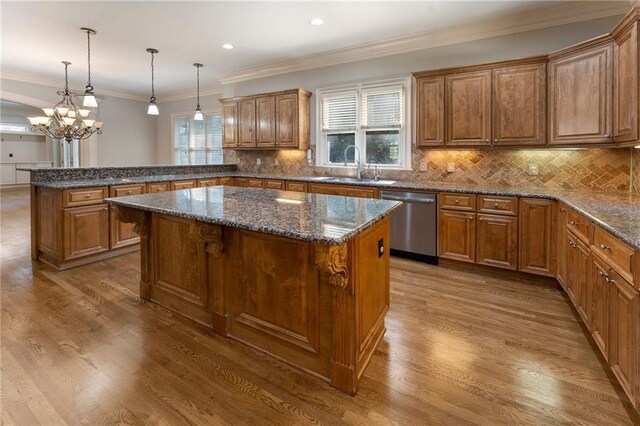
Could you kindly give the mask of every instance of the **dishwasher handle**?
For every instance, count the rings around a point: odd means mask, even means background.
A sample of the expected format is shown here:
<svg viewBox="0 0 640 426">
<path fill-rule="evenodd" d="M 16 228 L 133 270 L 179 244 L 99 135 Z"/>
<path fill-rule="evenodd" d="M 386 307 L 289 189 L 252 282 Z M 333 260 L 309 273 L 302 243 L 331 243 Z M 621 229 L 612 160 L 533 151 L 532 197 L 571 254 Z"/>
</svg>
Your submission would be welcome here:
<svg viewBox="0 0 640 426">
<path fill-rule="evenodd" d="M 382 192 L 381 197 L 383 199 L 397 201 L 415 203 L 435 203 L 435 197 L 430 196 L 424 197 L 416 197 L 404 196 L 392 194 L 388 192 Z"/>
</svg>

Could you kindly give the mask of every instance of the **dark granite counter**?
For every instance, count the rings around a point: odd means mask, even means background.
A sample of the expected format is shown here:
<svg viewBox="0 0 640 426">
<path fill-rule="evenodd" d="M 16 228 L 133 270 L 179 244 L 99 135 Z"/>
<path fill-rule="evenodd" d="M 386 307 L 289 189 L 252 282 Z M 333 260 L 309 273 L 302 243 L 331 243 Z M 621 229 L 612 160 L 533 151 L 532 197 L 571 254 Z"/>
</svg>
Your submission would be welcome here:
<svg viewBox="0 0 640 426">
<path fill-rule="evenodd" d="M 324 244 L 335 245 L 343 244 L 382 219 L 402 204 L 394 201 L 257 189 L 216 186 L 214 187 L 189 189 L 106 199 L 107 203 L 115 205 L 192 219 L 215 224 Z"/>
<path fill-rule="evenodd" d="M 639 251 L 640 249 L 640 194 L 615 192 L 577 191 L 572 190 L 511 187 L 493 187 L 435 182 L 423 182 L 384 180 L 376 181 L 369 179 L 358 180 L 353 178 L 317 176 L 297 176 L 243 173 L 235 171 L 235 166 L 223 166 L 222 170 L 215 169 L 210 172 L 198 173 L 200 169 L 186 170 L 181 168 L 178 172 L 191 171 L 195 173 L 149 174 L 138 176 L 126 176 L 124 167 L 119 172 L 121 176 L 108 179 L 83 179 L 34 182 L 34 185 L 51 188 L 66 189 L 96 186 L 109 186 L 139 183 L 194 179 L 203 179 L 229 176 L 267 179 L 276 179 L 302 182 L 366 186 L 392 190 L 405 190 L 463 192 L 480 194 L 552 199 L 562 201 Z M 156 171 L 152 168 L 142 170 L 146 172 Z"/>
</svg>

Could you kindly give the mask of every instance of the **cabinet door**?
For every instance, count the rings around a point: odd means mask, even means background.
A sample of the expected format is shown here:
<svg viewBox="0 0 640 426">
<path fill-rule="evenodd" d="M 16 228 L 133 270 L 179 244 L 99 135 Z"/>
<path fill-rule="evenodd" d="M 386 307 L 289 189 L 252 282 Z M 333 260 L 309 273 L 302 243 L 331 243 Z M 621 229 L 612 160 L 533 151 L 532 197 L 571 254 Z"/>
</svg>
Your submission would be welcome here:
<svg viewBox="0 0 640 426">
<path fill-rule="evenodd" d="M 446 76 L 446 88 L 445 99 L 447 131 L 444 144 L 453 146 L 480 145 L 489 145 L 491 136 L 491 70 L 477 72 L 451 75 Z"/>
<path fill-rule="evenodd" d="M 572 56 L 549 61 L 549 107 L 550 145 L 602 143 L 612 142 L 612 127 L 611 123 L 612 111 L 612 46 L 609 44 L 578 53 Z"/>
<path fill-rule="evenodd" d="M 540 275 L 555 276 L 556 222 L 555 202 L 551 200 L 521 198 L 519 211 L 520 219 L 519 246 L 519 270 Z"/>
<path fill-rule="evenodd" d="M 639 100 L 638 85 L 639 74 L 638 69 L 638 45 L 637 22 L 635 22 L 616 36 L 614 46 L 614 90 L 613 97 L 614 106 L 613 133 L 615 142 L 622 142 L 635 141 L 639 139 L 638 120 L 638 104 Z"/>
<path fill-rule="evenodd" d="M 109 214 L 108 205 L 104 204 L 98 204 L 96 205 L 70 208 L 64 209 L 64 260 L 76 258 L 109 250 Z"/>
<path fill-rule="evenodd" d="M 256 143 L 258 147 L 267 148 L 272 148 L 276 146 L 275 137 L 275 98 L 271 96 L 256 98 L 256 120 L 257 130 Z"/>
<path fill-rule="evenodd" d="M 237 131 L 237 104 L 234 100 L 233 102 L 226 102 L 222 104 L 223 126 L 222 146 L 226 148 L 238 146 Z"/>
<path fill-rule="evenodd" d="M 592 327 L 592 335 L 597 345 L 601 351 L 605 359 L 609 360 L 609 312 L 610 308 L 609 299 L 609 285 L 606 281 L 609 271 L 609 267 L 596 256 L 592 256 L 590 276 L 592 319 L 591 323 Z"/>
<path fill-rule="evenodd" d="M 611 342 L 609 363 L 614 373 L 632 402 L 637 406 L 638 382 L 638 367 L 640 362 L 638 348 L 638 341 L 640 330 L 640 297 L 638 291 L 628 282 L 614 272 L 611 275 L 609 284 L 611 300 L 610 311 Z"/>
<path fill-rule="evenodd" d="M 477 219 L 477 263 L 509 269 L 516 270 L 518 253 L 517 249 L 518 235 L 518 217 L 478 214 Z"/>
<path fill-rule="evenodd" d="M 568 243 L 568 238 L 566 229 L 568 221 L 568 210 L 566 205 L 561 204 L 558 209 L 557 230 L 557 264 L 556 277 L 563 288 L 567 291 L 567 276 L 568 272 L 567 265 L 567 258 L 569 254 L 570 247 Z"/>
<path fill-rule="evenodd" d="M 492 104 L 493 118 L 493 145 L 539 146 L 546 145 L 546 63 L 532 65 L 495 69 L 493 73 L 493 100 Z"/>
<path fill-rule="evenodd" d="M 471 213 L 455 211 L 440 210 L 439 217 L 439 231 L 438 236 L 439 256 L 445 258 L 474 263 L 476 258 L 476 217 L 475 213 Z"/>
<path fill-rule="evenodd" d="M 297 106 L 298 102 L 298 95 L 294 94 L 289 94 L 287 95 L 278 95 L 275 99 L 276 104 L 275 108 L 276 114 L 276 145 L 280 147 L 298 148 L 298 110 Z"/>
<path fill-rule="evenodd" d="M 578 305 L 579 290 L 576 284 L 578 274 L 577 245 L 577 238 L 570 232 L 566 232 L 565 235 L 567 248 L 566 261 L 566 285 L 565 289 L 574 306 Z"/>
<path fill-rule="evenodd" d="M 241 147 L 256 147 L 256 137 L 254 129 L 255 127 L 255 102 L 254 98 L 249 100 L 242 100 L 237 103 L 238 113 L 238 145 Z"/>
<path fill-rule="evenodd" d="M 573 286 L 575 290 L 575 297 L 574 304 L 583 321 L 589 330 L 591 330 L 591 317 L 592 313 L 591 304 L 591 289 L 589 285 L 589 261 L 590 251 L 589 247 L 576 237 L 572 236 L 575 245 L 571 248 L 573 253 L 569 267 L 576 272 L 573 276 Z"/>
<path fill-rule="evenodd" d="M 444 96 L 444 76 L 427 78 L 421 78 L 417 80 L 417 133 L 416 144 L 418 147 L 441 146 L 444 144 L 444 133 L 445 129 L 444 122 L 445 109 Z"/>
<path fill-rule="evenodd" d="M 124 223 L 117 220 L 113 209 L 110 207 L 110 248 L 112 249 L 136 244 L 140 242 L 140 238 L 133 230 L 135 225 L 132 223 Z M 110 197 L 116 197 L 134 195 L 139 195 L 145 193 L 145 184 L 140 185 L 114 186 L 110 187 Z"/>
</svg>

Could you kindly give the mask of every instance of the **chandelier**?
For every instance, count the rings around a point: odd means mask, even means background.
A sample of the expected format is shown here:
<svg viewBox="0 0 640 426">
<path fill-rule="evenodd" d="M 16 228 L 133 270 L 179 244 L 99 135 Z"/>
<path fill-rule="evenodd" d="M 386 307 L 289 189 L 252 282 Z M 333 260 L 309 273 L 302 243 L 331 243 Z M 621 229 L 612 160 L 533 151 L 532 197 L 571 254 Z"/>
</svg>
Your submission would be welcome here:
<svg viewBox="0 0 640 426">
<path fill-rule="evenodd" d="M 62 61 L 65 67 L 65 86 L 63 91 L 59 91 L 56 93 L 64 98 L 52 108 L 42 108 L 46 116 L 28 117 L 32 127 L 32 131 L 39 131 L 49 137 L 55 139 L 63 139 L 70 143 L 73 140 L 83 140 L 88 138 L 95 133 L 101 134 L 102 122 L 86 118 L 90 115 L 90 110 L 80 109 L 74 104 L 72 98 L 78 94 L 69 91 L 68 82 L 68 67 L 71 63 L 66 61 Z"/>
</svg>

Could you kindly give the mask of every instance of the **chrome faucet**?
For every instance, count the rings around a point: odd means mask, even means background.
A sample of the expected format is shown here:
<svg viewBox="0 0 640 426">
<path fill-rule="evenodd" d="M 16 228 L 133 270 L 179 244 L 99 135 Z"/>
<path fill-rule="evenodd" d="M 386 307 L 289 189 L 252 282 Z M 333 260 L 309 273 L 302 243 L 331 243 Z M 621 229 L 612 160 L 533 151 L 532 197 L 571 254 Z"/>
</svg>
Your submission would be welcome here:
<svg viewBox="0 0 640 426">
<path fill-rule="evenodd" d="M 362 174 L 366 169 L 366 165 L 364 165 L 361 161 L 361 154 L 359 148 L 355 145 L 350 145 L 345 148 L 344 153 L 344 165 L 346 166 L 348 165 L 347 154 L 349 148 L 354 148 L 357 153 L 357 158 L 355 158 L 355 161 L 357 169 L 357 180 L 362 179 Z"/>
</svg>

